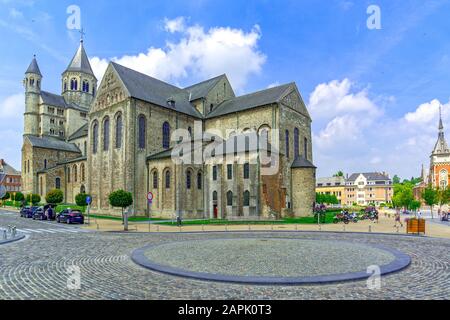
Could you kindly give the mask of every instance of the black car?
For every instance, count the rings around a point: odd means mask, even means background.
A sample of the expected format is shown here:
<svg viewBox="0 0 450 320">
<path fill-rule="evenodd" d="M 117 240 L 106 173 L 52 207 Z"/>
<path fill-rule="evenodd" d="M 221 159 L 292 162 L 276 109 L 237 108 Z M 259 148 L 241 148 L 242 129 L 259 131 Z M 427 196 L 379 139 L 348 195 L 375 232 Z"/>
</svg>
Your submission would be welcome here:
<svg viewBox="0 0 450 320">
<path fill-rule="evenodd" d="M 62 211 L 57 215 L 56 219 L 58 223 L 64 223 L 71 224 L 75 223 L 84 224 L 84 218 L 83 214 L 80 211 L 76 210 L 66 209 Z"/>
<path fill-rule="evenodd" d="M 38 207 L 25 207 L 21 210 L 20 215 L 21 217 L 28 218 L 33 218 L 34 213 L 40 208 Z"/>
<path fill-rule="evenodd" d="M 47 216 L 44 210 L 44 208 L 40 208 L 35 211 L 34 210 L 33 216 L 33 220 L 47 220 Z"/>
</svg>

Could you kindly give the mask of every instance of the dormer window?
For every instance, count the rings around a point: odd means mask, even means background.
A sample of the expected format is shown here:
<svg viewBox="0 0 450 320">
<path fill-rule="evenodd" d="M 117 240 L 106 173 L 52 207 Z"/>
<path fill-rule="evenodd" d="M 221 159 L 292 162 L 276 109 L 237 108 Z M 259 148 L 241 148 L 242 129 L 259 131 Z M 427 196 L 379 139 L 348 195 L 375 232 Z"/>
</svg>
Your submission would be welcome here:
<svg viewBox="0 0 450 320">
<path fill-rule="evenodd" d="M 175 108 L 176 104 L 176 100 L 175 102 L 174 97 L 173 99 L 172 97 L 167 100 L 167 105 L 172 108 Z"/>
</svg>

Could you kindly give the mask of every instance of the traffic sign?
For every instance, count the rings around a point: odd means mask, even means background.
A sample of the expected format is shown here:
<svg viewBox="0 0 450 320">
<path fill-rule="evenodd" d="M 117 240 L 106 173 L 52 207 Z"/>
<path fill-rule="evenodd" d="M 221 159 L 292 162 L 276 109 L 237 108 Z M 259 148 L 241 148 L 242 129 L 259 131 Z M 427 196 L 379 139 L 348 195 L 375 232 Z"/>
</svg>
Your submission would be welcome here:
<svg viewBox="0 0 450 320">
<path fill-rule="evenodd" d="M 87 196 L 86 199 L 86 204 L 89 205 L 91 204 L 92 200 L 90 196 Z"/>
<path fill-rule="evenodd" d="M 148 201 L 151 202 L 153 201 L 154 197 L 153 193 L 151 192 L 149 192 L 147 196 Z"/>
</svg>

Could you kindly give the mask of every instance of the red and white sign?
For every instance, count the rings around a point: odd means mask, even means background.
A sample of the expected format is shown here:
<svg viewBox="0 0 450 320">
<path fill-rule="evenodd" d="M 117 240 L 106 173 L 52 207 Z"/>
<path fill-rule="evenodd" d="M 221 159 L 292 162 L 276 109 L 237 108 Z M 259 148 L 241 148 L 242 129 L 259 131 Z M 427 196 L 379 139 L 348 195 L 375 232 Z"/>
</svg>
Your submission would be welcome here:
<svg viewBox="0 0 450 320">
<path fill-rule="evenodd" d="M 149 192 L 147 196 L 148 201 L 152 201 L 154 198 L 154 196 L 152 192 Z"/>
</svg>

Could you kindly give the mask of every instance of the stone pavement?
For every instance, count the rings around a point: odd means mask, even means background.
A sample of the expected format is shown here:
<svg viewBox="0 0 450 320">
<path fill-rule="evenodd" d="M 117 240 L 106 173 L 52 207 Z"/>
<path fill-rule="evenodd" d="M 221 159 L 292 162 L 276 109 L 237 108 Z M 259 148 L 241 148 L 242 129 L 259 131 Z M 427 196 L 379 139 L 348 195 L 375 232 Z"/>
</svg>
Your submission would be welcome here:
<svg viewBox="0 0 450 320">
<path fill-rule="evenodd" d="M 0 299 L 43 299 L 47 300 L 64 299 L 191 299 L 195 300 L 208 299 L 378 299 L 447 299 L 450 295 L 450 240 L 422 237 L 413 237 L 373 234 L 273 232 L 248 233 L 244 232 L 185 234 L 187 233 L 109 233 L 92 231 L 73 233 L 33 233 L 25 240 L 0 247 Z M 133 263 L 130 256 L 133 251 L 144 246 L 183 241 L 226 238 L 235 239 L 251 237 L 266 238 L 285 238 L 316 239 L 328 241 L 342 240 L 360 244 L 376 244 L 394 248 L 408 254 L 413 261 L 405 271 L 382 277 L 380 290 L 369 290 L 366 281 L 347 282 L 327 285 L 287 286 L 267 286 L 228 284 L 186 279 L 150 271 Z M 34 221 L 9 215 L 3 215 L 0 211 L 0 225 L 15 225 L 21 229 L 50 229 L 55 228 L 53 223 L 38 224 Z M 70 286 L 74 270 L 78 270 L 81 280 L 79 289 Z M 69 226 L 75 230 L 77 226 Z"/>
</svg>

